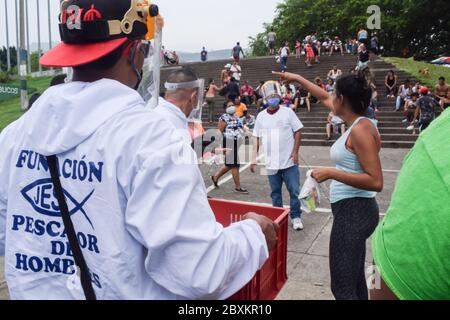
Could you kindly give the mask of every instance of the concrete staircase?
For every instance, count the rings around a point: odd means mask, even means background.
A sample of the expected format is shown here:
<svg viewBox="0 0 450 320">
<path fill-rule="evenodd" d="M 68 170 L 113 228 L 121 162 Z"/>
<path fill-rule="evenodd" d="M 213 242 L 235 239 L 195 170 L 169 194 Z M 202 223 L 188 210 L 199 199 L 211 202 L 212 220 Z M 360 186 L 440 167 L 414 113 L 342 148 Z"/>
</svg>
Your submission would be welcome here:
<svg viewBox="0 0 450 320">
<path fill-rule="evenodd" d="M 384 148 L 412 148 L 418 136 L 410 133 L 402 122 L 404 113 L 393 111 L 395 102 L 391 99 L 387 99 L 384 84 L 384 78 L 388 70 L 394 69 L 401 83 L 407 78 L 413 79 L 407 74 L 398 70 L 393 66 L 378 58 L 370 64 L 379 90 L 379 107 L 380 111 L 377 115 Z M 325 129 L 329 110 L 321 104 L 313 104 L 311 114 L 302 109 L 297 113 L 304 125 L 302 145 L 309 146 L 331 146 L 339 136 L 334 135 L 332 141 L 325 141 L 326 136 Z M 313 68 L 307 68 L 304 62 L 304 57 L 300 60 L 291 57 L 288 63 L 288 71 L 301 74 L 311 81 L 319 75 L 324 82 L 330 69 L 335 63 L 346 74 L 356 66 L 356 55 L 334 55 L 330 57 L 326 56 L 321 56 L 321 64 L 314 65 Z M 260 81 L 273 80 L 274 78 L 270 71 L 278 70 L 279 66 L 273 57 L 259 57 L 261 58 L 245 59 L 241 61 L 242 71 L 242 81 L 248 80 L 250 85 L 255 88 Z M 219 83 L 220 73 L 224 66 L 230 60 L 221 60 L 204 63 L 193 63 L 185 64 L 195 70 L 199 76 L 206 80 L 215 79 Z M 224 112 L 222 105 L 224 101 L 224 97 L 216 97 L 216 114 L 214 118 L 218 119 Z M 162 68 L 162 84 L 168 75 L 175 68 Z M 215 124 L 207 124 L 207 112 L 204 112 L 204 118 L 205 128 L 215 127 Z M 256 116 L 256 106 L 251 106 L 248 110 Z"/>
</svg>

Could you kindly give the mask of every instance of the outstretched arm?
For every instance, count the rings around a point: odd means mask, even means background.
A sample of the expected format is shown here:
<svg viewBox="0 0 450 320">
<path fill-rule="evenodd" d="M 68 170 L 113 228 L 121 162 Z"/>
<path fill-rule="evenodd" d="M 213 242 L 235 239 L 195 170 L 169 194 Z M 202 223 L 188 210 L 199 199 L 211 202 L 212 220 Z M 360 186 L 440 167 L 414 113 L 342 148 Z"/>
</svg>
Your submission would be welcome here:
<svg viewBox="0 0 450 320">
<path fill-rule="evenodd" d="M 324 105 L 330 109 L 332 109 L 333 105 L 332 98 L 326 91 L 315 84 L 306 79 L 300 75 L 297 75 L 292 73 L 288 73 L 272 72 L 274 74 L 280 76 L 281 80 L 286 80 L 291 82 L 295 82 L 299 83 L 303 87 L 313 96 L 323 103 Z"/>
</svg>

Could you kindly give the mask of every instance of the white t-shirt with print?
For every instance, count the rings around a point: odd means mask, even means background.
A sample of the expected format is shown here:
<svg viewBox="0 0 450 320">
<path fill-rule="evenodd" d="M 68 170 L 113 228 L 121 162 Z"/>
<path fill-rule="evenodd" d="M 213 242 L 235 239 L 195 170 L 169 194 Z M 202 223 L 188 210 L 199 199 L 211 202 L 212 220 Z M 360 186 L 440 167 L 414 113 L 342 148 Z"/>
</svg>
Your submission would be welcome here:
<svg viewBox="0 0 450 320">
<path fill-rule="evenodd" d="M 304 127 L 300 120 L 292 109 L 285 107 L 281 107 L 275 114 L 271 115 L 266 110 L 260 113 L 257 118 L 253 134 L 252 135 L 261 139 L 266 161 L 266 168 L 268 172 L 281 170 L 289 168 L 295 165 L 291 157 L 295 142 L 294 137 L 294 133 L 300 130 Z"/>
</svg>

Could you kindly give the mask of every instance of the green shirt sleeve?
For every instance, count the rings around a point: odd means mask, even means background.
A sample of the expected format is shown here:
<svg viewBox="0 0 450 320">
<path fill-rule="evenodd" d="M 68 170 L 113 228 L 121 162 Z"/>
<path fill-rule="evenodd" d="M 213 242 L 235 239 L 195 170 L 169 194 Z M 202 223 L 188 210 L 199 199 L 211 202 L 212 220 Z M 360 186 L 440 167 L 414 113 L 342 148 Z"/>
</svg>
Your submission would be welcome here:
<svg viewBox="0 0 450 320">
<path fill-rule="evenodd" d="M 450 108 L 422 134 L 413 150 L 409 153 L 399 176 L 390 207 L 386 217 L 376 231 L 372 245 L 375 262 L 379 268 L 383 279 L 390 288 L 400 299 L 409 300 L 450 300 Z"/>
</svg>

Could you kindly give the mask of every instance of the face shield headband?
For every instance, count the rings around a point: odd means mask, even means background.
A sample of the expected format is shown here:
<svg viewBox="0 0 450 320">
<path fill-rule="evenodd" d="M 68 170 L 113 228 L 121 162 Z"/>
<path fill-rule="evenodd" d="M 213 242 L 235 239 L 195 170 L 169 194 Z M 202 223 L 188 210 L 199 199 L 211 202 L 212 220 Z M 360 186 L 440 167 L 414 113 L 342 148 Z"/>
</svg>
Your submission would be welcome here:
<svg viewBox="0 0 450 320">
<path fill-rule="evenodd" d="M 281 87 L 279 83 L 275 81 L 268 81 L 261 87 L 262 95 L 265 101 L 269 106 L 273 107 L 277 107 L 279 104 L 281 100 L 282 94 Z"/>
<path fill-rule="evenodd" d="M 188 121 L 193 122 L 202 122 L 202 112 L 204 100 L 205 80 L 203 79 L 199 79 L 194 81 L 181 83 L 171 83 L 165 82 L 165 89 L 168 91 L 174 91 L 182 89 L 197 89 L 197 99 L 196 104 L 194 101 L 194 107 L 191 113 L 188 118 Z"/>
</svg>

